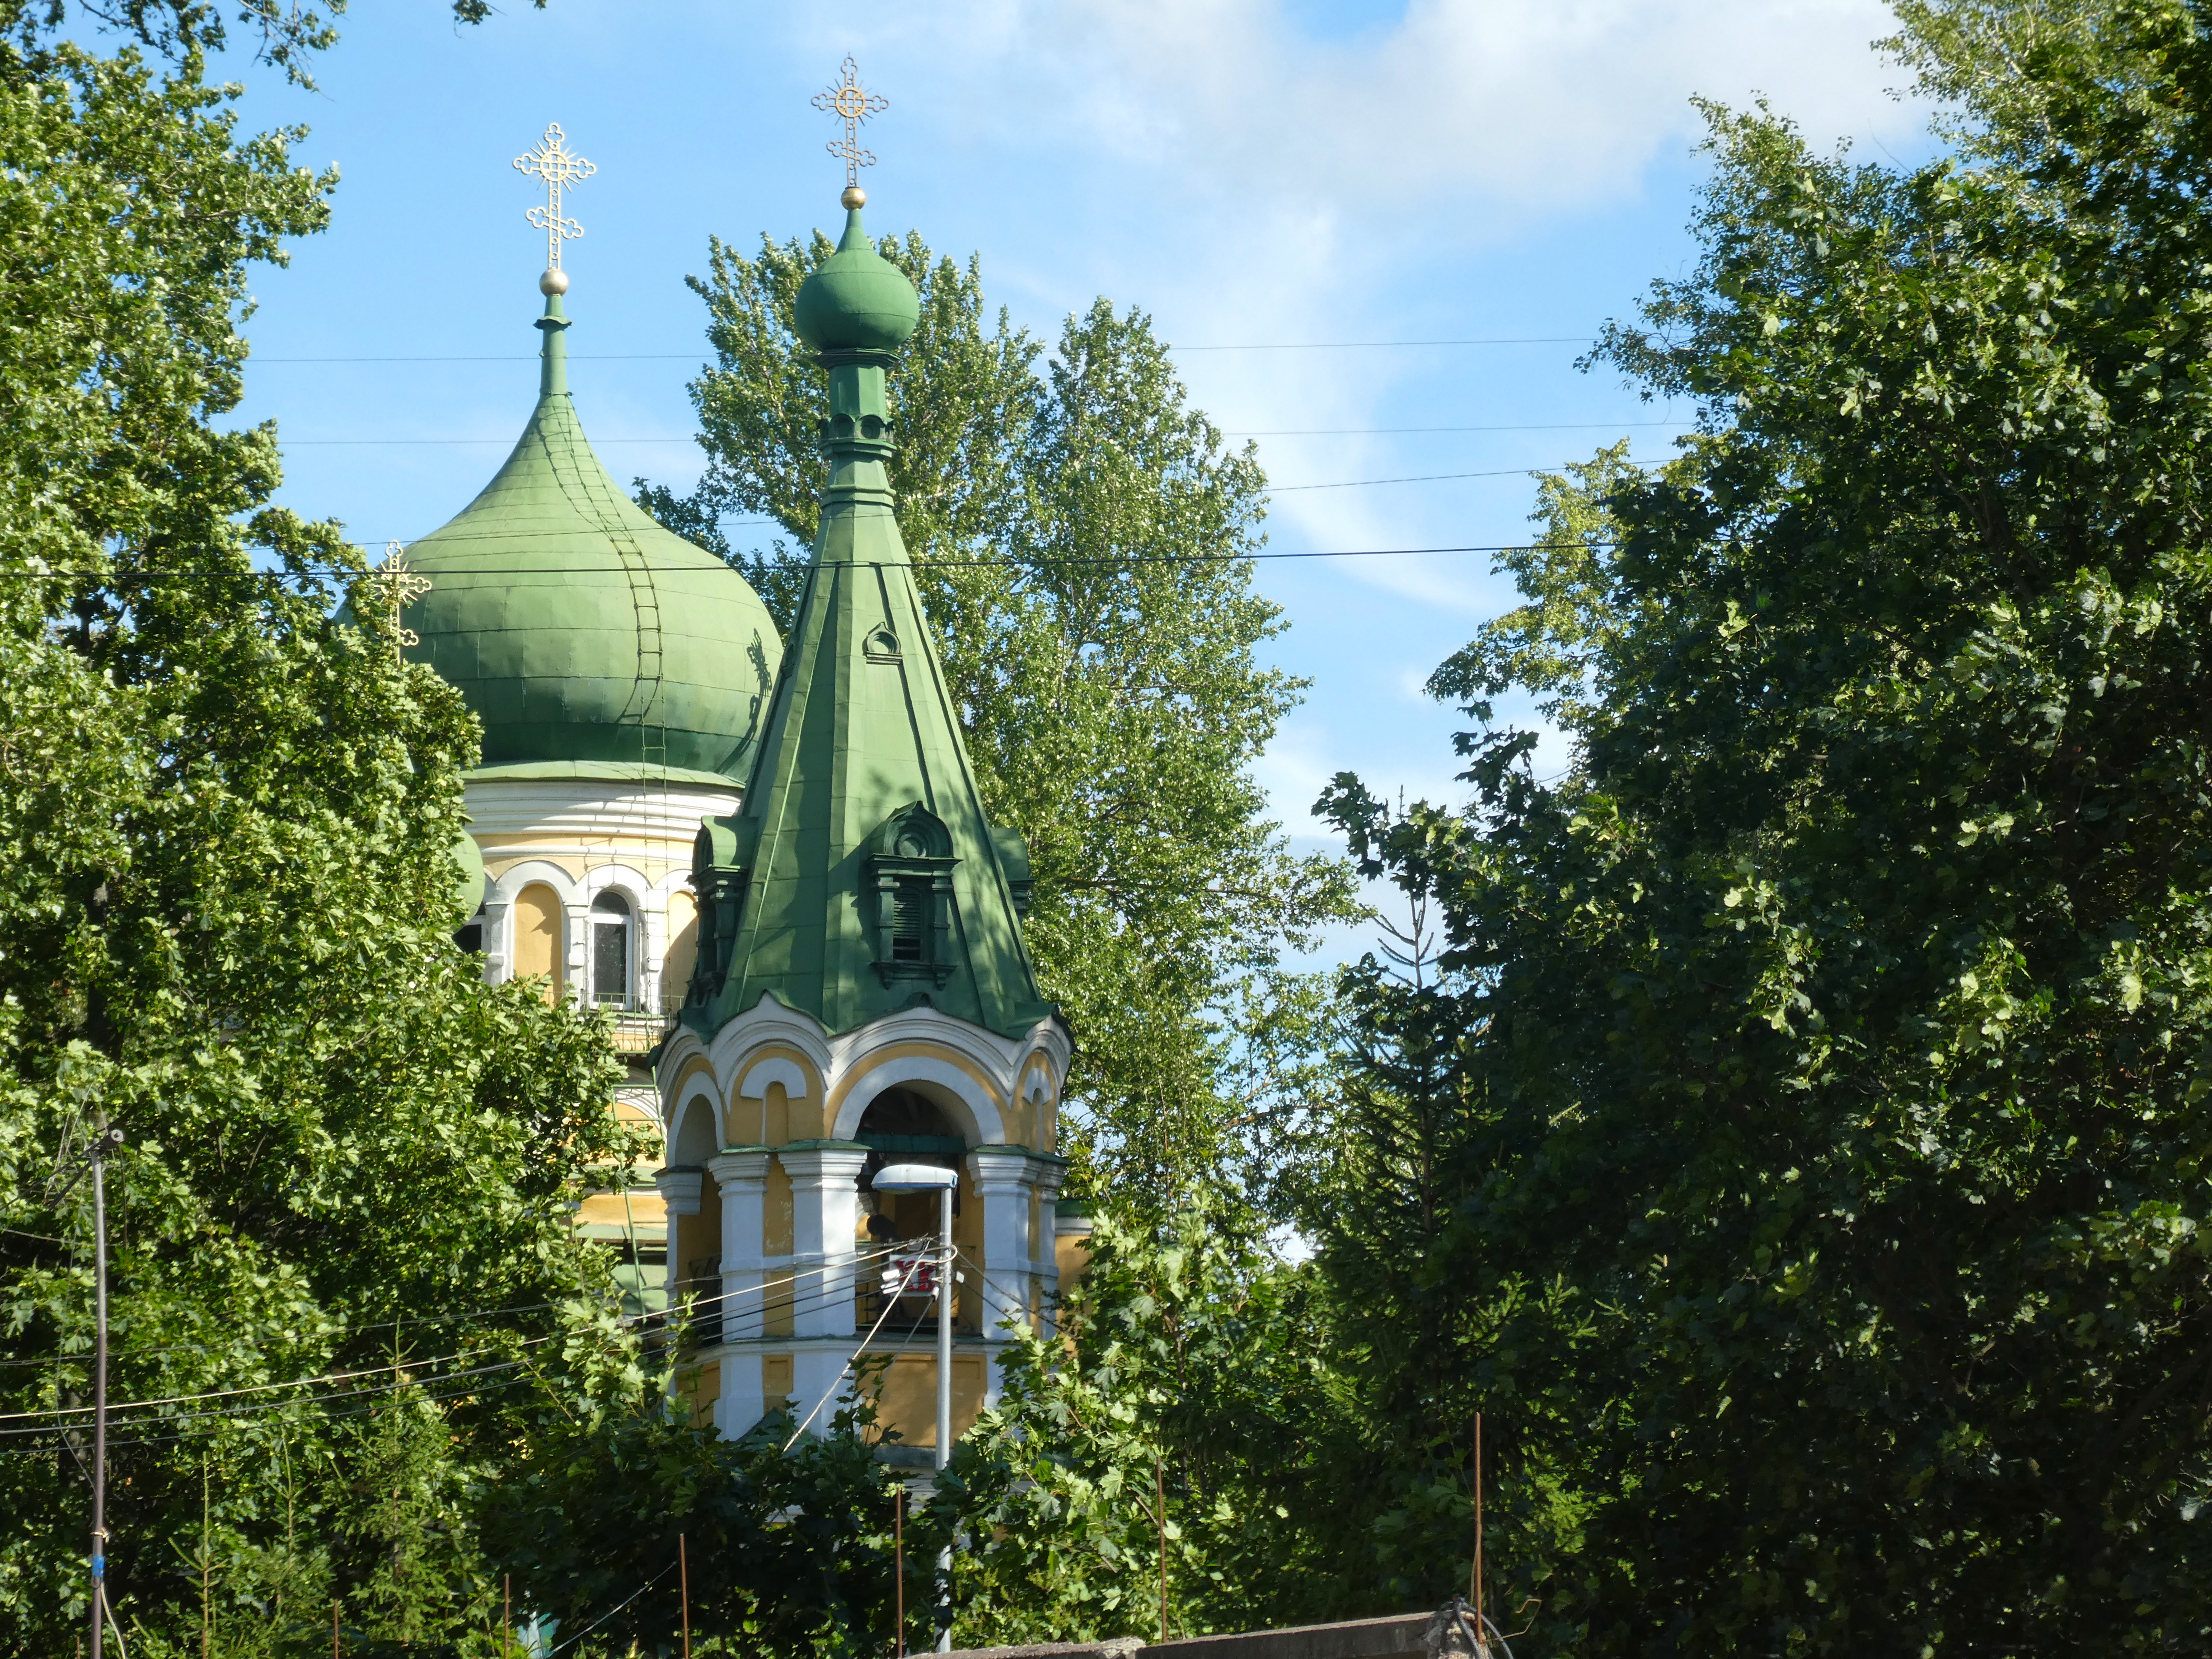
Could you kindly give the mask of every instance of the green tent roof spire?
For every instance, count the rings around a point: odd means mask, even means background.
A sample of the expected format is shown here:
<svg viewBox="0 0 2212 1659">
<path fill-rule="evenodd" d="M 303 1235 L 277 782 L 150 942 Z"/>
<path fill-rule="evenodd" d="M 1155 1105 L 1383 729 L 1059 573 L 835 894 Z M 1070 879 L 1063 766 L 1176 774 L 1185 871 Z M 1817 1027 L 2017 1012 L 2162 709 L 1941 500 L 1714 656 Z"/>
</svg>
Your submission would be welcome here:
<svg viewBox="0 0 2212 1659">
<path fill-rule="evenodd" d="M 838 251 L 800 288 L 793 321 L 829 374 L 830 411 L 822 433 L 829 471 L 811 568 L 742 814 L 703 826 L 694 871 L 702 901 L 698 970 L 684 1018 L 709 1034 L 770 994 L 839 1033 L 922 1001 L 972 1024 L 1015 1037 L 1048 1017 L 1021 933 L 1030 872 L 1019 837 L 989 824 L 898 527 L 884 464 L 892 452 L 884 373 L 919 320 L 915 289 L 871 244 L 854 205 Z"/>
</svg>

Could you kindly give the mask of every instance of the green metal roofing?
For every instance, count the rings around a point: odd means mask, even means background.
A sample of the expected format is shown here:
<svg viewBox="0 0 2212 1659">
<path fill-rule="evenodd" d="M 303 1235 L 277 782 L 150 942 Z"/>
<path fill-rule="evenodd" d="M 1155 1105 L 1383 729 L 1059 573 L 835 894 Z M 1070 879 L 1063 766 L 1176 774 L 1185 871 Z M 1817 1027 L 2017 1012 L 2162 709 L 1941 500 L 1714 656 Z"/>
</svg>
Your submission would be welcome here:
<svg viewBox="0 0 2212 1659">
<path fill-rule="evenodd" d="M 633 762 L 517 762 L 478 766 L 464 773 L 465 780 L 472 782 L 582 781 L 627 783 L 646 786 L 683 785 L 717 788 L 727 793 L 732 787 L 732 781 L 727 774 Z"/>
<path fill-rule="evenodd" d="M 828 266 L 803 286 L 796 307 L 811 338 L 834 342 L 820 356 L 830 374 L 830 411 L 824 441 L 831 468 L 811 568 L 741 817 L 706 821 L 694 880 L 702 891 L 702 971 L 684 1018 L 708 1034 L 770 994 L 838 1033 L 922 1001 L 975 1024 L 1016 1036 L 1053 1012 L 1040 995 L 998 837 L 987 820 L 943 671 L 917 595 L 887 483 L 884 369 L 915 325 L 911 286 L 867 246 L 854 211 L 839 255 L 851 280 L 826 281 Z M 903 880 L 937 897 L 908 961 L 892 941 L 894 886 Z M 883 271 L 907 291 L 903 311 L 886 296 Z"/>
<path fill-rule="evenodd" d="M 781 659 L 781 643 L 764 605 L 737 571 L 653 521 L 615 483 L 588 445 L 567 387 L 562 303 L 556 294 L 545 304 L 540 398 L 519 442 L 493 479 L 457 518 L 408 549 L 409 562 L 434 585 L 405 614 L 421 642 L 407 651 L 459 688 L 483 725 L 485 763 L 539 762 L 626 763 L 743 779 L 754 760 L 756 738 Z"/>
<path fill-rule="evenodd" d="M 863 228 L 860 208 L 850 208 L 837 250 L 802 286 L 794 303 L 793 325 L 801 340 L 817 351 L 855 349 L 895 352 L 914 331 L 919 321 L 919 296 L 903 273 L 882 258 Z"/>
</svg>

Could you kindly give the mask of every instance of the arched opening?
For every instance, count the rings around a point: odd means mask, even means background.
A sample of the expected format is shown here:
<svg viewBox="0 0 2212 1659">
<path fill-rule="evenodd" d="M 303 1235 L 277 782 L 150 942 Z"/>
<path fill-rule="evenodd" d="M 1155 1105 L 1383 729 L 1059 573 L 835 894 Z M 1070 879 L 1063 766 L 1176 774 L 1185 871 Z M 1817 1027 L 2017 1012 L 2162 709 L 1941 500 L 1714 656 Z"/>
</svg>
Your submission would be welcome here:
<svg viewBox="0 0 2212 1659">
<path fill-rule="evenodd" d="M 627 1009 L 631 1005 L 635 921 L 629 903 L 619 892 L 606 890 L 594 900 L 590 915 L 590 999 L 599 1006 Z"/>
<path fill-rule="evenodd" d="M 878 1259 L 875 1273 L 863 1276 L 863 1325 L 872 1322 L 891 1291 L 902 1281 L 920 1287 L 899 1298 L 884 1319 L 886 1327 L 913 1327 L 934 1318 L 933 1265 L 922 1261 L 939 1228 L 941 1198 L 935 1193 L 878 1194 L 872 1189 L 874 1175 L 888 1164 L 927 1164 L 961 1172 L 960 1185 L 954 1188 L 955 1218 L 962 1212 L 968 1180 L 963 1167 L 967 1144 L 945 1110 L 921 1091 L 894 1085 L 878 1095 L 866 1108 L 854 1139 L 870 1149 L 860 1178 L 862 1249 L 891 1252 Z M 897 1248 L 910 1243 L 918 1247 L 910 1252 Z"/>
<path fill-rule="evenodd" d="M 547 982 L 545 994 L 549 1000 L 558 1000 L 562 988 L 562 953 L 560 948 L 562 912 L 559 897 L 550 885 L 534 883 L 520 890 L 512 907 L 514 945 L 513 972 L 516 977 L 544 977 Z"/>
</svg>

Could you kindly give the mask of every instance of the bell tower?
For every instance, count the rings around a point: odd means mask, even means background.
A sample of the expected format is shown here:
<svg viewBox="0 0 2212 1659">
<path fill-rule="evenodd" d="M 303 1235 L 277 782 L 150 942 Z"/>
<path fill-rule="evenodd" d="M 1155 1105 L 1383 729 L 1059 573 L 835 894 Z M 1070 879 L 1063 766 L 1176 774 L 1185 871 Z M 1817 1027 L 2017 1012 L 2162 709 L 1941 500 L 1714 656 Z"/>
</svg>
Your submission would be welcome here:
<svg viewBox="0 0 2212 1659">
<path fill-rule="evenodd" d="M 927 1295 L 886 1296 L 881 1269 L 921 1253 L 938 1227 L 933 1202 L 873 1193 L 868 1177 L 885 1162 L 936 1162 L 957 1171 L 955 1431 L 994 1397 L 1007 1323 L 1036 1326 L 1056 1290 L 1057 1114 L 1073 1048 L 1066 1025 L 1041 995 L 1022 933 L 1030 869 L 1020 836 L 988 821 L 901 535 L 885 465 L 896 442 L 885 381 L 920 316 L 915 290 L 863 229 L 864 191 L 848 185 L 842 240 L 796 296 L 794 327 L 829 376 L 829 412 L 820 435 L 830 468 L 807 583 L 740 811 L 702 825 L 690 874 L 701 915 L 696 963 L 678 1025 L 658 1058 L 668 1160 L 659 1182 L 671 1213 L 670 1288 L 706 1310 L 691 1393 L 735 1436 L 780 1406 L 824 1423 L 860 1349 L 890 1358 L 878 1402 L 884 1419 L 914 1449 L 932 1444 L 936 1383 L 933 1307 Z"/>
</svg>

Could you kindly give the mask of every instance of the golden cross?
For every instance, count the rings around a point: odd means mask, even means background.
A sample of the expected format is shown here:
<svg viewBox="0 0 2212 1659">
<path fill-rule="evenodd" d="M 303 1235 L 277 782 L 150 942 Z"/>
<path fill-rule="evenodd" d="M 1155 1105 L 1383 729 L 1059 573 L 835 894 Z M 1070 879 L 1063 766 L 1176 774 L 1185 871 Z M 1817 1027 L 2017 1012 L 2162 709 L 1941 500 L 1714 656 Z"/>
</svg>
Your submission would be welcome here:
<svg viewBox="0 0 2212 1659">
<path fill-rule="evenodd" d="M 530 209 L 526 216 L 531 224 L 547 232 L 549 240 L 548 270 L 560 270 L 562 242 L 582 237 L 584 231 L 579 222 L 562 216 L 563 188 L 595 174 L 595 164 L 567 150 L 562 128 L 556 123 L 550 125 L 538 149 L 513 161 L 516 170 L 544 179 L 549 193 L 547 205 Z"/>
<path fill-rule="evenodd" d="M 420 644 L 419 635 L 402 625 L 402 610 L 432 590 L 434 584 L 429 579 L 414 572 L 407 564 L 401 543 L 389 542 L 386 558 L 369 574 L 369 584 L 389 609 L 395 659 L 407 647 Z"/>
<path fill-rule="evenodd" d="M 830 142 L 826 147 L 830 154 L 847 162 L 848 188 L 857 185 L 858 168 L 876 164 L 876 156 L 858 143 L 858 131 L 861 122 L 888 107 L 888 100 L 867 92 L 858 82 L 856 61 L 848 55 L 842 64 L 842 82 L 812 99 L 813 106 L 842 118 L 845 126 L 844 138 Z"/>
</svg>

